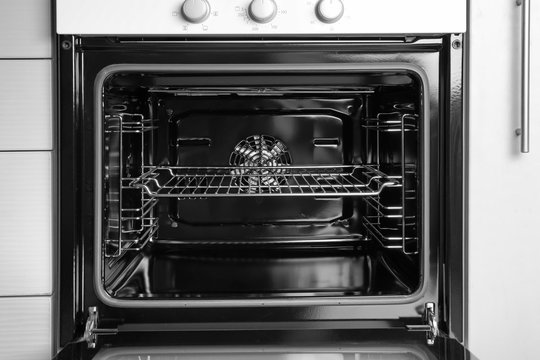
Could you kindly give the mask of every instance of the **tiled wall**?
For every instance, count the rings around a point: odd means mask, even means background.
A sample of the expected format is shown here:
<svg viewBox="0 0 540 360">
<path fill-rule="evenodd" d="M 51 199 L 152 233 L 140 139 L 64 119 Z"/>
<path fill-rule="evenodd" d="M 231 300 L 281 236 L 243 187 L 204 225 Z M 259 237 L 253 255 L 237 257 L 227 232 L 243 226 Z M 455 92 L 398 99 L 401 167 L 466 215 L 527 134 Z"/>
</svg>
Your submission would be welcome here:
<svg viewBox="0 0 540 360">
<path fill-rule="evenodd" d="M 52 354 L 53 254 L 53 164 L 54 154 L 52 105 L 53 101 L 51 4 L 49 0 L 19 0 L 0 2 L 0 256 L 0 359 L 49 360 Z"/>
</svg>

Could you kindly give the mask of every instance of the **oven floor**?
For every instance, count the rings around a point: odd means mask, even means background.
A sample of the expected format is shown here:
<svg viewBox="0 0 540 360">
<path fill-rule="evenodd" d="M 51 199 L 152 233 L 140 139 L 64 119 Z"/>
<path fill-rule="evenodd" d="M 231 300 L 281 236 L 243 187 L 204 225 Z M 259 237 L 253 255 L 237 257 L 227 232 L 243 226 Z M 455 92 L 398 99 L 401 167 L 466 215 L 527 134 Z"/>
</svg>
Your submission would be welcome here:
<svg viewBox="0 0 540 360">
<path fill-rule="evenodd" d="M 310 296 L 357 296 L 380 295 L 408 295 L 414 290 L 405 277 L 399 278 L 390 267 L 387 259 L 379 253 L 374 255 L 352 250 L 274 250 L 270 249 L 246 250 L 179 251 L 164 247 L 139 255 L 133 259 L 135 265 L 110 285 L 108 290 L 114 298 L 180 298 L 191 299 L 196 298 L 219 299 L 240 297 L 245 298 L 293 297 Z"/>
</svg>

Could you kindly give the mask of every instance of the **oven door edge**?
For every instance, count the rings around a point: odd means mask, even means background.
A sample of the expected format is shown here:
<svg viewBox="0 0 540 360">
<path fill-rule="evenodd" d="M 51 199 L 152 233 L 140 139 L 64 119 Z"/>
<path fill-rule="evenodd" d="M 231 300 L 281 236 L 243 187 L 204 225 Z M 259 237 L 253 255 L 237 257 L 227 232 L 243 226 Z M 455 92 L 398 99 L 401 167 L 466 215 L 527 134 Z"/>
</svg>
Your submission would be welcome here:
<svg viewBox="0 0 540 360">
<path fill-rule="evenodd" d="M 201 360 L 215 358 L 226 360 L 248 360 L 256 359 L 267 360 L 338 359 L 373 357 L 378 359 L 453 360 L 471 360 L 476 358 L 456 340 L 441 338 L 432 346 L 426 345 L 424 336 L 418 333 L 405 332 L 401 330 L 348 330 L 287 331 L 275 332 L 268 331 L 250 332 L 211 332 L 201 336 L 197 333 L 181 332 L 183 333 L 172 332 L 155 334 L 145 333 L 134 333 L 122 336 L 118 335 L 107 339 L 107 345 L 90 350 L 85 342 L 73 343 L 65 347 L 53 360 L 133 360 L 154 358 L 175 360 L 188 359 Z"/>
</svg>

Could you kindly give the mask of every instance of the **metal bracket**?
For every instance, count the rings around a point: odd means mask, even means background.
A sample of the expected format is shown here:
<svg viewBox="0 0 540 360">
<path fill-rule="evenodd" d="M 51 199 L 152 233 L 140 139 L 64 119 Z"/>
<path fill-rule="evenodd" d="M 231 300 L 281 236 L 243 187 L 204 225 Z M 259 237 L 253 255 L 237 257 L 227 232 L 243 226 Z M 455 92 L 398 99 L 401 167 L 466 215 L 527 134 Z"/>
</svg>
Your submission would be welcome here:
<svg viewBox="0 0 540 360">
<path fill-rule="evenodd" d="M 97 307 L 89 307 L 88 310 L 89 314 L 86 322 L 84 334 L 84 338 L 88 344 L 88 348 L 92 349 L 96 347 L 97 339 L 97 335 L 95 330 L 97 329 L 98 325 L 99 315 Z"/>
<path fill-rule="evenodd" d="M 425 308 L 424 316 L 424 320 L 429 327 L 429 331 L 426 332 L 426 339 L 428 345 L 433 345 L 437 336 L 439 335 L 438 322 L 434 303 L 426 303 Z"/>
<path fill-rule="evenodd" d="M 408 325 L 406 326 L 409 331 L 421 331 L 426 332 L 426 341 L 428 345 L 434 345 L 436 339 L 439 334 L 438 324 L 435 303 L 425 303 L 424 315 L 423 318 L 425 325 Z"/>
<path fill-rule="evenodd" d="M 97 307 L 88 307 L 88 317 L 86 322 L 84 334 L 83 339 L 87 342 L 88 348 L 92 349 L 96 348 L 97 341 L 98 335 L 114 335 L 118 333 L 118 329 L 102 329 L 98 328 L 99 320 L 99 313 Z"/>
</svg>

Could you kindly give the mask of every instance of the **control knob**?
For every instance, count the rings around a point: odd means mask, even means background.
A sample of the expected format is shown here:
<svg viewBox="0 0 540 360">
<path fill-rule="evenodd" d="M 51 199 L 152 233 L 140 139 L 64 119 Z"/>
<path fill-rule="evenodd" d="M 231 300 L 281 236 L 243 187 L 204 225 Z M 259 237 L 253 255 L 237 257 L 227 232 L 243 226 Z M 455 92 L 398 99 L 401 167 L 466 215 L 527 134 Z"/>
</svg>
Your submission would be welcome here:
<svg viewBox="0 0 540 360">
<path fill-rule="evenodd" d="M 274 19 L 277 13 L 277 6 L 274 0 L 253 0 L 249 6 L 249 15 L 251 19 L 259 23 L 267 23 Z"/>
<path fill-rule="evenodd" d="M 194 23 L 201 23 L 205 21 L 209 17 L 211 8 L 207 0 L 185 0 L 181 8 L 181 13 L 184 18 L 189 22 Z"/>
<path fill-rule="evenodd" d="M 323 22 L 328 24 L 337 22 L 344 14 L 344 6 L 342 0 L 321 0 L 317 3 L 316 10 L 316 14 L 319 20 Z"/>
</svg>

